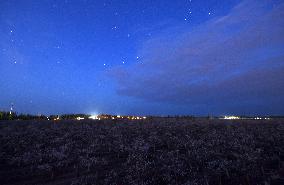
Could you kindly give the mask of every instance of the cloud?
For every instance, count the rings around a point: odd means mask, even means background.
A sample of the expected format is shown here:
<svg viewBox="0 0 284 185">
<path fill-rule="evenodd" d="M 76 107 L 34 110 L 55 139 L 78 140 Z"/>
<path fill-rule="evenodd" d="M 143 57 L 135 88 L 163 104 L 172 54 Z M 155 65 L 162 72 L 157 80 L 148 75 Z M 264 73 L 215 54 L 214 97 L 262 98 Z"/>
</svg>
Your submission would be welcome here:
<svg viewBox="0 0 284 185">
<path fill-rule="evenodd" d="M 226 107 L 237 103 L 236 108 L 239 108 L 245 105 L 250 105 L 252 109 L 257 110 L 258 105 L 272 107 L 276 101 L 283 105 L 284 101 L 284 54 L 284 3 L 272 5 L 270 1 L 259 1 L 247 0 L 242 2 L 231 10 L 226 16 L 216 18 L 202 24 L 191 30 L 187 30 L 181 26 L 170 29 L 159 36 L 145 42 L 139 51 L 143 63 L 133 65 L 128 69 L 117 68 L 112 70 L 112 75 L 117 83 L 117 93 L 120 95 L 133 97 L 145 100 L 151 102 L 165 102 L 180 105 L 189 105 L 196 106 L 206 104 L 216 105 L 216 107 Z"/>
</svg>

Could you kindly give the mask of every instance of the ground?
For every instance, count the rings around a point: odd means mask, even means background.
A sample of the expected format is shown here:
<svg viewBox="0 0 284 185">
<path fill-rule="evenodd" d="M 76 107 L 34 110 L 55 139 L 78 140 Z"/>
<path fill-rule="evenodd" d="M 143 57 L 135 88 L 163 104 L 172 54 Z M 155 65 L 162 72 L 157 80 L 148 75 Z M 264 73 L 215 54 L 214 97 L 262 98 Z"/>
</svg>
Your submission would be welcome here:
<svg viewBox="0 0 284 185">
<path fill-rule="evenodd" d="M 56 185 L 113 184 L 122 185 L 128 184 L 147 185 L 162 184 L 197 185 L 258 184 L 284 184 L 284 120 L 279 119 L 265 120 L 240 120 L 230 121 L 226 120 L 192 119 L 173 119 L 151 119 L 131 121 L 127 120 L 116 120 L 94 121 L 89 120 L 75 121 L 0 121 L 0 182 L 4 185 Z"/>
</svg>

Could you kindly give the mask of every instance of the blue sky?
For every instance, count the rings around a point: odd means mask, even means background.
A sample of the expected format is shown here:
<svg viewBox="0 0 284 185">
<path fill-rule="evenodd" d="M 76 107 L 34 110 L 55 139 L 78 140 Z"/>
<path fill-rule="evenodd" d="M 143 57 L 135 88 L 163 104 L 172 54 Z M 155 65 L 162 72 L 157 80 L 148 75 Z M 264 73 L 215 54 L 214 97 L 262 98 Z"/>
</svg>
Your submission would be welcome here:
<svg viewBox="0 0 284 185">
<path fill-rule="evenodd" d="M 17 112 L 41 114 L 82 113 L 143 114 L 161 115 L 194 114 L 198 115 L 217 114 L 284 114 L 284 108 L 284 65 L 284 22 L 283 18 L 284 4 L 279 0 L 255 0 L 233 1 L 162 0 L 147 0 L 133 1 L 129 0 L 97 1 L 80 0 L 53 1 L 49 0 L 37 1 L 30 0 L 20 1 L 0 1 L 0 110 L 8 110 L 12 102 Z"/>
</svg>

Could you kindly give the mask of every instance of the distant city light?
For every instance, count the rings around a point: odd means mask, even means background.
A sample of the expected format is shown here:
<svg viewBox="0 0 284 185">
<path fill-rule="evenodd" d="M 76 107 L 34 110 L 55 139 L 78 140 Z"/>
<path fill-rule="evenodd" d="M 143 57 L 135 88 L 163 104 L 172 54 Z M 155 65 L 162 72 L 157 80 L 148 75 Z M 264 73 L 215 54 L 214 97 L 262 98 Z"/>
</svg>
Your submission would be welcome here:
<svg viewBox="0 0 284 185">
<path fill-rule="evenodd" d="M 236 119 L 249 120 L 261 120 L 265 119 L 266 120 L 270 120 L 270 118 L 268 117 L 257 117 L 259 116 L 255 117 L 246 117 L 232 116 L 226 116 L 219 119 L 227 119 L 232 120 Z"/>
<path fill-rule="evenodd" d="M 224 119 L 234 120 L 235 119 L 240 119 L 240 117 L 236 116 L 225 116 Z"/>
<path fill-rule="evenodd" d="M 78 120 L 84 120 L 86 118 L 80 117 L 75 118 Z"/>
<path fill-rule="evenodd" d="M 99 115 L 95 114 L 95 115 L 90 116 L 89 119 L 98 120 L 105 120 L 110 119 L 114 120 L 118 119 L 122 119 L 137 120 L 142 120 L 148 118 L 144 116 L 143 117 L 141 116 L 142 117 L 138 116 L 134 116 L 128 115 L 130 116 L 113 115 L 109 115 L 103 114 Z"/>
<path fill-rule="evenodd" d="M 100 120 L 98 117 L 98 115 L 93 115 L 89 117 L 89 119 Z"/>
</svg>

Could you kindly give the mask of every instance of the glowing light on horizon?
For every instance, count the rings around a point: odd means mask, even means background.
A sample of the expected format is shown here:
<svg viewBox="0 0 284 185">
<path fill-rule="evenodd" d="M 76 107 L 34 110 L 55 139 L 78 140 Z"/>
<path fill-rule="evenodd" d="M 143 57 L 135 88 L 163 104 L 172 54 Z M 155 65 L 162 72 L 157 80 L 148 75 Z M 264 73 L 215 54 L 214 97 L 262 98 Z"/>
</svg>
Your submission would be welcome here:
<svg viewBox="0 0 284 185">
<path fill-rule="evenodd" d="M 80 120 L 84 120 L 86 118 L 79 117 L 75 118 L 80 121 Z"/>
<path fill-rule="evenodd" d="M 225 116 L 224 119 L 234 120 L 235 119 L 240 119 L 240 117 L 236 116 Z"/>
<path fill-rule="evenodd" d="M 98 115 L 93 115 L 88 118 L 91 119 L 98 120 L 98 118 L 99 120 Z"/>
</svg>

